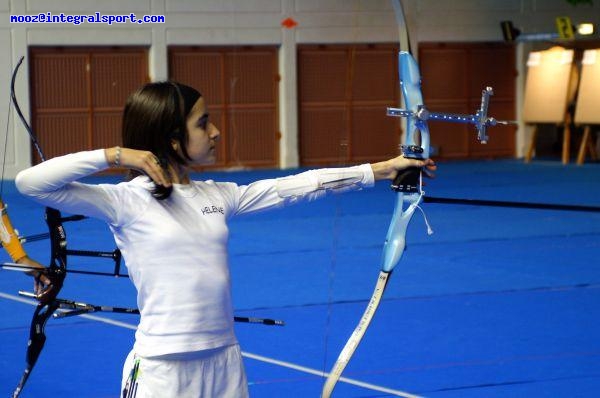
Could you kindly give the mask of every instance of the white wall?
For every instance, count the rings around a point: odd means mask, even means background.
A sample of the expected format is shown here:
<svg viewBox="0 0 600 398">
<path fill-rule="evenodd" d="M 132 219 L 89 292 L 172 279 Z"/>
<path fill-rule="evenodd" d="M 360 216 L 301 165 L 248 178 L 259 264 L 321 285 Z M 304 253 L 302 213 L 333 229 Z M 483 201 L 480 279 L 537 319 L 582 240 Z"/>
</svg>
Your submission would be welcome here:
<svg viewBox="0 0 600 398">
<path fill-rule="evenodd" d="M 390 0 L 95 0 L 0 0 L 0 54 L 0 68 L 3 77 L 0 81 L 0 92 L 9 93 L 11 72 L 19 57 L 27 54 L 27 46 L 53 45 L 87 45 L 91 46 L 126 45 L 146 46 L 150 49 L 149 68 L 152 79 L 158 80 L 167 78 L 167 45 L 214 45 L 269 44 L 280 45 L 281 98 L 281 167 L 295 167 L 298 163 L 297 144 L 296 45 L 306 43 L 398 42 L 398 27 Z M 562 0 L 403 0 L 413 49 L 421 41 L 502 41 L 499 21 L 511 20 L 526 33 L 555 31 L 554 20 L 556 16 L 568 15 L 576 22 L 587 20 L 600 24 L 600 4 L 572 6 Z M 10 24 L 10 15 L 31 15 L 49 12 L 56 14 L 108 14 L 165 15 L 166 24 L 115 24 L 111 26 L 98 24 Z M 30 165 L 30 140 L 12 112 L 6 154 L 6 178 L 12 178 L 20 170 Z M 16 93 L 22 108 L 29 115 L 28 81 L 29 72 L 25 62 L 17 81 Z M 520 45 L 518 94 L 522 96 L 523 58 L 531 44 Z M 0 122 L 5 126 L 8 113 L 8 100 L 0 102 Z M 281 28 L 281 20 L 293 17 L 299 23 L 295 29 Z M 521 127 L 518 134 L 518 155 L 522 154 L 526 135 Z"/>
</svg>

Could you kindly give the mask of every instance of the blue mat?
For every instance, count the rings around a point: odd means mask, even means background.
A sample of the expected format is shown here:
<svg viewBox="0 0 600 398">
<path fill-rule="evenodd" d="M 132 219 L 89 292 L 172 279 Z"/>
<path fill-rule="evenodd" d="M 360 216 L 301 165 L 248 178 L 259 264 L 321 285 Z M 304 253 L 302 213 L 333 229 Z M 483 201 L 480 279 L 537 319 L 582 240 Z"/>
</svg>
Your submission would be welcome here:
<svg viewBox="0 0 600 398">
<path fill-rule="evenodd" d="M 600 327 L 597 321 L 600 309 L 600 213 L 585 213 L 429 204 L 422 205 L 435 232 L 429 237 L 421 215 L 416 213 L 408 232 L 408 250 L 393 274 L 381 306 L 364 340 L 344 374 L 349 380 L 337 385 L 334 397 L 378 397 L 411 394 L 428 397 L 595 397 L 600 389 Z M 235 327 L 244 352 L 252 397 L 318 397 L 324 380 L 319 373 L 329 370 L 362 313 L 376 281 L 383 242 L 396 196 L 383 181 L 373 189 L 325 198 L 317 202 L 235 219 L 231 225 L 230 252 L 236 314 L 285 319 L 285 328 L 240 324 Z M 48 343 L 21 397 L 118 397 L 122 363 L 132 344 L 136 316 L 98 315 L 118 323 L 110 324 L 87 318 L 50 320 L 47 329 Z M 600 165 L 564 166 L 554 162 L 485 161 L 444 163 L 426 189 L 431 196 L 571 204 L 600 205 Z M 8 396 L 21 376 L 32 306 L 12 299 L 18 290 L 31 290 L 31 279 L 19 273 L 0 271 L 0 396 Z M 135 292 L 127 279 L 70 275 L 60 296 L 101 304 L 135 306 Z M 3 194 L 15 226 L 25 235 L 44 232 L 43 208 L 20 197 L 6 180 Z M 102 222 L 90 220 L 66 224 L 70 248 L 114 250 L 114 241 Z M 208 173 L 200 177 L 243 183 L 300 171 L 264 171 Z M 109 262 L 101 260 L 70 259 L 70 267 L 110 270 Z M 44 262 L 48 257 L 47 240 L 26 245 L 31 256 Z M 90 182 L 119 181 L 115 176 L 90 178 Z"/>
</svg>

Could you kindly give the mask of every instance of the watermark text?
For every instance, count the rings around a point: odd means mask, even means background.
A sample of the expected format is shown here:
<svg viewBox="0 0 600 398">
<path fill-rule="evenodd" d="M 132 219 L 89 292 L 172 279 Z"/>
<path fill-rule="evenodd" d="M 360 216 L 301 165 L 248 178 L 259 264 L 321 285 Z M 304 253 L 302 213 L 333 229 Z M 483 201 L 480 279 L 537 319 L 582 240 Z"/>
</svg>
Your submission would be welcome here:
<svg viewBox="0 0 600 398">
<path fill-rule="evenodd" d="M 86 15 L 74 15 L 70 14 L 45 12 L 36 14 L 26 15 L 10 15 L 10 23 L 55 23 L 79 25 L 84 23 L 105 24 L 109 25 L 116 24 L 121 24 L 132 23 L 136 24 L 157 23 L 165 23 L 165 15 L 144 15 L 139 17 L 134 13 L 118 15 L 106 15 L 99 12 Z"/>
</svg>

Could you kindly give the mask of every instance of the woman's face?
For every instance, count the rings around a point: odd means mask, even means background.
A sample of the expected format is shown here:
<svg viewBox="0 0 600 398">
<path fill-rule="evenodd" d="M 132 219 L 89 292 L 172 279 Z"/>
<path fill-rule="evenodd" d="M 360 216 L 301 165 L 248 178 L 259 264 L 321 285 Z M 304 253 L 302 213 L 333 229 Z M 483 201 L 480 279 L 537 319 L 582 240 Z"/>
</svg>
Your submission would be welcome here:
<svg viewBox="0 0 600 398">
<path fill-rule="evenodd" d="M 191 163 L 195 165 L 210 164 L 214 163 L 216 159 L 216 155 L 215 151 L 216 141 L 220 135 L 219 131 L 209 120 L 209 116 L 206 110 L 204 98 L 200 97 L 193 107 L 188 117 L 186 122 L 188 134 L 187 150 L 188 154 L 191 159 Z"/>
</svg>

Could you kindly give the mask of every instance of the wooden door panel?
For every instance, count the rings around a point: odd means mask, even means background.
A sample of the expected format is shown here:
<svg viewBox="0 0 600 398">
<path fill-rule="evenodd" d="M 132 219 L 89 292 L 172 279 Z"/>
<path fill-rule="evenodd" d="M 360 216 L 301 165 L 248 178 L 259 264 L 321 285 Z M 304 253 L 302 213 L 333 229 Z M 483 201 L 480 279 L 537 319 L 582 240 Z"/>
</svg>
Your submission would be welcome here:
<svg viewBox="0 0 600 398">
<path fill-rule="evenodd" d="M 141 48 L 124 48 L 32 47 L 30 51 L 31 93 L 32 122 L 42 147 L 48 158 L 72 152 L 109 147 L 121 144 L 121 124 L 122 110 L 128 95 L 147 81 L 147 73 L 146 50 Z M 37 154 L 32 150 L 33 163 L 40 162 Z"/>
<path fill-rule="evenodd" d="M 87 113 L 77 113 L 69 111 L 64 113 L 56 112 L 52 114 L 47 114 L 39 115 L 36 119 L 37 137 L 40 145 L 47 159 L 68 153 L 81 151 L 89 149 L 88 145 L 89 141 L 89 119 Z M 38 163 L 37 153 L 34 153 L 35 159 Z"/>
<path fill-rule="evenodd" d="M 134 52 L 130 53 L 92 53 L 90 58 L 92 75 L 92 103 L 95 109 L 122 109 L 128 96 L 146 82 L 147 75 L 142 67 L 145 66 L 145 54 L 140 52 Z"/>
<path fill-rule="evenodd" d="M 386 44 L 368 45 L 304 45 L 299 47 L 298 54 L 300 161 L 303 166 L 352 164 L 388 158 L 392 154 L 398 154 L 399 137 L 399 119 L 386 116 L 386 106 L 399 106 L 399 91 L 397 65 L 397 46 Z"/>
<path fill-rule="evenodd" d="M 488 86 L 493 87 L 495 95 L 491 97 L 488 115 L 498 119 L 513 120 L 515 116 L 515 94 L 516 88 L 515 51 L 513 46 L 502 43 L 422 43 L 419 48 L 419 60 L 422 74 L 424 101 L 430 111 L 473 114 L 480 108 L 482 90 Z M 477 139 L 476 131 L 473 126 L 453 126 L 448 123 L 430 122 L 431 136 L 431 144 L 439 149 L 438 158 L 466 158 L 509 157 L 514 156 L 515 142 L 515 127 L 511 126 L 488 127 L 490 139 L 487 145 L 481 145 Z"/>
<path fill-rule="evenodd" d="M 86 53 L 61 54 L 50 53 L 34 54 L 31 59 L 31 80 L 35 83 L 31 85 L 32 102 L 35 106 L 37 113 L 50 112 L 57 110 L 83 110 L 89 108 L 88 83 L 88 75 L 87 70 L 88 58 Z"/>
<path fill-rule="evenodd" d="M 277 49 L 271 46 L 217 47 L 184 47 L 174 46 L 169 49 L 169 74 L 171 79 L 198 89 L 205 98 L 211 120 L 221 132 L 220 145 L 217 146 L 217 160 L 214 166 L 206 166 L 202 168 L 245 167 L 276 167 L 279 161 L 278 80 Z"/>
<path fill-rule="evenodd" d="M 400 150 L 398 144 L 400 139 L 399 134 L 398 121 L 393 118 L 386 115 L 385 110 L 385 104 L 367 106 L 355 107 L 352 112 L 352 128 L 351 145 L 352 159 L 356 161 L 367 161 L 369 162 L 388 159 L 399 154 Z M 390 133 L 382 134 L 382 132 L 392 132 Z"/>
<path fill-rule="evenodd" d="M 98 149 L 110 147 L 117 145 L 122 145 L 122 136 L 121 132 L 122 118 L 122 110 L 118 110 L 112 112 L 108 111 L 100 112 L 95 112 L 93 116 L 94 133 L 92 137 L 91 148 L 89 149 Z"/>
<path fill-rule="evenodd" d="M 228 79 L 226 82 L 225 93 L 228 103 L 232 105 L 257 104 L 273 104 L 276 99 L 274 80 L 277 75 L 276 65 L 272 52 L 266 52 L 254 51 L 250 53 L 243 52 L 239 52 L 227 53 L 225 57 L 226 73 Z"/>
<path fill-rule="evenodd" d="M 459 49 L 449 49 L 443 46 L 442 48 L 426 49 L 420 52 L 419 58 L 422 80 L 422 93 L 426 103 L 430 100 L 453 100 L 459 98 L 464 98 L 468 96 L 467 92 L 468 88 L 467 59 L 465 50 Z"/>
<path fill-rule="evenodd" d="M 386 106 L 399 106 L 392 102 L 398 98 L 398 72 L 396 51 L 392 49 L 383 50 L 373 49 L 366 50 L 356 50 L 353 64 L 354 70 L 352 73 L 352 99 L 354 102 L 369 101 L 381 101 L 387 99 Z"/>
<path fill-rule="evenodd" d="M 229 116 L 230 122 L 228 126 L 227 142 L 228 156 L 232 164 L 237 164 L 254 167 L 265 166 L 272 166 L 272 160 L 276 157 L 275 148 L 273 144 L 273 109 L 268 108 L 246 109 L 232 111 Z"/>
<path fill-rule="evenodd" d="M 169 59 L 169 74 L 172 79 L 183 84 L 193 87 L 200 91 L 207 101 L 210 106 L 221 106 L 225 103 L 225 98 L 224 94 L 227 89 L 224 83 L 224 54 L 216 50 L 212 51 L 207 50 L 200 52 L 191 50 L 187 51 L 183 49 L 174 49 L 170 52 Z"/>
<path fill-rule="evenodd" d="M 348 132 L 347 127 L 348 115 L 346 107 L 318 107 L 301 109 L 300 120 L 303 130 L 300 142 L 300 150 L 304 157 L 303 165 L 330 165 L 340 163 L 340 159 L 346 159 L 348 148 Z"/>
</svg>

